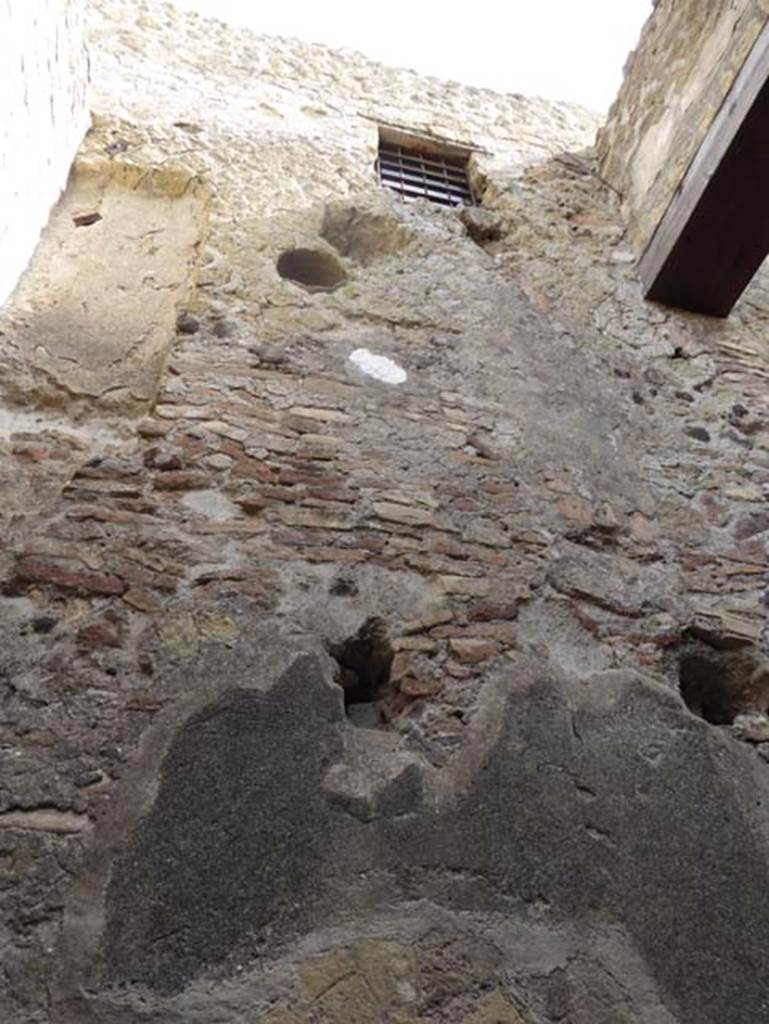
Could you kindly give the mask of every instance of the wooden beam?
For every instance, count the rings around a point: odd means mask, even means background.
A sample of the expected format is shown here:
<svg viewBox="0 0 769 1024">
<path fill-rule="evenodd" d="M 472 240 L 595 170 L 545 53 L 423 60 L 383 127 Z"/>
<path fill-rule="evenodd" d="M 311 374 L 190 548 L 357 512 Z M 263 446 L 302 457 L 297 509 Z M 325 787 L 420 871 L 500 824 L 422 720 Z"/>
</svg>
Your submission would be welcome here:
<svg viewBox="0 0 769 1024">
<path fill-rule="evenodd" d="M 640 261 L 639 270 L 646 298 L 691 311 L 722 317 L 727 316 L 769 252 L 769 20 L 762 30 Z"/>
</svg>

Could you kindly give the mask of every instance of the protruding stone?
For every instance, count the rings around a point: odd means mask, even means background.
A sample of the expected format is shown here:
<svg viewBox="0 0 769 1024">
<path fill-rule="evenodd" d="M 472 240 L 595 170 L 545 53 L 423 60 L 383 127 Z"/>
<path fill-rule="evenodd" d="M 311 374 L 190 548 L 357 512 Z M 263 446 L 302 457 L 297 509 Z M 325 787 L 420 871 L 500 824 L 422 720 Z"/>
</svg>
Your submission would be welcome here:
<svg viewBox="0 0 769 1024">
<path fill-rule="evenodd" d="M 449 640 L 449 648 L 453 656 L 460 662 L 474 664 L 493 658 L 499 653 L 499 645 L 491 640 L 471 638 L 454 638 Z"/>
</svg>

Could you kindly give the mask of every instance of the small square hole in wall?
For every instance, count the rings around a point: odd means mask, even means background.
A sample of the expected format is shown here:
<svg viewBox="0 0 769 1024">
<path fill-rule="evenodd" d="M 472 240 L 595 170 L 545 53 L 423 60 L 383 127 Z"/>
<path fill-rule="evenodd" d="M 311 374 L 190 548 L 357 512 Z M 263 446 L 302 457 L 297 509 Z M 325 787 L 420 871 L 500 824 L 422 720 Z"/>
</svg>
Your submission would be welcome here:
<svg viewBox="0 0 769 1024">
<path fill-rule="evenodd" d="M 404 133 L 385 131 L 380 128 L 378 155 L 376 166 L 379 181 L 382 186 L 393 190 L 407 200 L 423 198 L 438 204 L 453 207 L 475 204 L 468 174 L 469 150 L 449 144 L 442 145 L 434 140 L 408 136 Z"/>
</svg>

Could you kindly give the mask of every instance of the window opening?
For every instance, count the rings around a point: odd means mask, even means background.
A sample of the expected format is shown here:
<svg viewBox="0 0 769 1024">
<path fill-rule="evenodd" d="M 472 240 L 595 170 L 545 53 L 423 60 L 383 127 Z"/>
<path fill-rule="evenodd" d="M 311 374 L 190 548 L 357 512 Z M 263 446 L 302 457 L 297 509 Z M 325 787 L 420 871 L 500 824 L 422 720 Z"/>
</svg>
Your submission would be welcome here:
<svg viewBox="0 0 769 1024">
<path fill-rule="evenodd" d="M 395 191 L 407 200 L 425 198 L 437 204 L 454 207 L 464 205 L 474 205 L 474 200 L 467 173 L 467 158 L 438 152 L 428 152 L 415 148 L 407 147 L 380 138 L 376 167 L 380 184 Z"/>
</svg>

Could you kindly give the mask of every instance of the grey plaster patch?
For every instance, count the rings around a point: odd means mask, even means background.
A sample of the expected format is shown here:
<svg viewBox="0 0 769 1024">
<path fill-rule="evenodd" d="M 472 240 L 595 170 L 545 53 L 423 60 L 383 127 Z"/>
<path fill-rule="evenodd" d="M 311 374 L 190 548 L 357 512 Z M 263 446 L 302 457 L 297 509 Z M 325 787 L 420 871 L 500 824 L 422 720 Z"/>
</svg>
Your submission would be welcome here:
<svg viewBox="0 0 769 1024">
<path fill-rule="evenodd" d="M 108 895 L 104 983 L 147 986 L 163 999 L 181 991 L 207 972 L 219 978 L 332 922 L 347 929 L 365 909 L 366 917 L 416 896 L 452 912 L 480 916 L 499 937 L 523 914 L 535 913 L 554 931 L 577 928 L 592 951 L 564 967 L 560 990 L 531 979 L 523 986 L 532 1005 L 555 1000 L 578 1021 L 595 1020 L 599 1008 L 627 1005 L 628 1020 L 668 1022 L 663 1006 L 673 1007 L 678 1024 L 737 1024 L 760 1014 L 765 996 L 759 961 L 769 939 L 769 917 L 755 901 L 769 880 L 766 850 L 755 838 L 755 828 L 767 828 L 764 806 L 734 798 L 750 752 L 689 715 L 676 694 L 631 672 L 604 673 L 571 685 L 545 666 L 524 668 L 506 686 L 504 721 L 470 773 L 455 775 L 455 799 L 437 808 L 430 795 L 430 776 L 415 764 L 386 784 L 371 813 L 357 813 L 326 773 L 347 758 L 341 692 L 324 679 L 318 661 L 301 657 L 268 693 L 232 689 L 189 719 L 167 749 L 155 805 L 135 826 L 126 849 L 114 864 Z M 637 952 L 618 989 L 615 974 L 627 942 Z M 640 1015 L 652 991 L 660 993 L 656 1011 Z M 734 960 L 728 976 L 717 969 L 726 949 Z M 719 807 L 719 815 L 702 814 L 702 807 Z"/>
<path fill-rule="evenodd" d="M 124 857 L 115 866 L 108 896 L 107 976 L 111 981 L 131 980 L 167 993 L 182 987 L 208 963 L 219 962 L 241 949 L 247 935 L 249 945 L 269 940 L 276 926 L 283 931 L 304 918 L 310 908 L 330 834 L 326 805 L 312 796 L 324 764 L 341 754 L 342 693 L 324 680 L 317 661 L 301 657 L 268 695 L 234 689 L 191 718 L 176 737 L 164 762 L 158 798 Z M 149 875 L 159 883 L 150 893 L 144 889 Z"/>
<path fill-rule="evenodd" d="M 126 172 L 105 161 L 79 164 L 44 233 L 34 257 L 3 316 L 4 345 L 0 345 L 4 395 L 24 405 L 34 398 L 39 404 L 64 407 L 76 399 L 90 406 L 98 404 L 102 412 L 120 409 L 136 413 L 146 410 L 155 398 L 161 372 L 173 337 L 177 305 L 189 290 L 204 230 L 207 195 L 189 173 Z M 76 219 L 84 210 L 100 218 L 88 227 L 78 227 Z"/>
<path fill-rule="evenodd" d="M 181 499 L 181 503 L 192 511 L 214 521 L 222 521 L 234 518 L 240 515 L 240 508 L 219 491 L 209 489 L 209 490 L 196 491 L 185 494 Z"/>
</svg>

